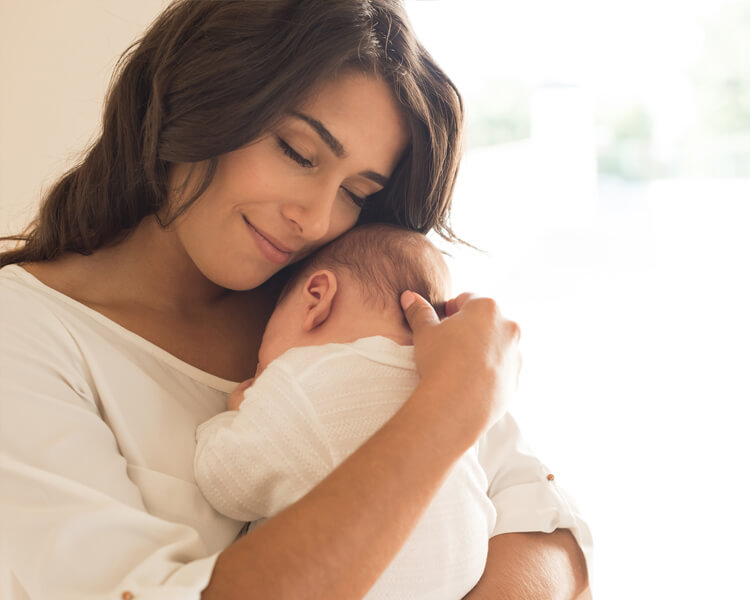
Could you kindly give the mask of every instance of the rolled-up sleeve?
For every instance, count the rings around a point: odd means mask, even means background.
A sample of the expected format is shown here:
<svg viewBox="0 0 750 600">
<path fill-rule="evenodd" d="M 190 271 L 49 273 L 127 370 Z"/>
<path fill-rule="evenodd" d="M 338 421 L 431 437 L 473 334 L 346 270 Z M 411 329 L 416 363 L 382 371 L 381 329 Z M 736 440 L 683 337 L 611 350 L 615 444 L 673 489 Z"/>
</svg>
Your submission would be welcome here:
<svg viewBox="0 0 750 600">
<path fill-rule="evenodd" d="M 488 494 L 497 511 L 497 521 L 492 535 L 514 532 L 551 532 L 557 529 L 568 529 L 574 534 L 590 566 L 592 551 L 592 537 L 588 526 L 580 514 L 573 500 L 556 482 L 553 474 L 531 451 L 522 438 L 517 424 L 510 414 L 506 415 L 479 440 L 478 451 L 479 460 L 488 477 Z"/>
</svg>

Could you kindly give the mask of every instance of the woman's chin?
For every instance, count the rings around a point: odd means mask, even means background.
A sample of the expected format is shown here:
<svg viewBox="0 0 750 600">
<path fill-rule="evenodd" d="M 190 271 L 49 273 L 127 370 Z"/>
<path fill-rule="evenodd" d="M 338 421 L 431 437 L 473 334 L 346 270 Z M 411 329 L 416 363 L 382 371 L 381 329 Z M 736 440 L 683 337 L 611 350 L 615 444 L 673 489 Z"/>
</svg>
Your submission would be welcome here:
<svg viewBox="0 0 750 600">
<path fill-rule="evenodd" d="M 262 285 L 277 273 L 281 269 L 275 268 L 259 269 L 257 265 L 244 265 L 244 266 L 231 269 L 226 268 L 209 272 L 203 271 L 204 276 L 214 284 L 227 290 L 238 291 L 249 291 Z"/>
</svg>

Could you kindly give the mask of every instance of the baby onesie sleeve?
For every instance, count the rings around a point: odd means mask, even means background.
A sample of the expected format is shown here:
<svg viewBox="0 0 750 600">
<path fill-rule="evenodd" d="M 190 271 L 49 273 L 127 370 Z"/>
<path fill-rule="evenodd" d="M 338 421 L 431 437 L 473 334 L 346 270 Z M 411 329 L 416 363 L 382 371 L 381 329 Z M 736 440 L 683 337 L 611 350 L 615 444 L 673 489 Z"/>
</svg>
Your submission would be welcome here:
<svg viewBox="0 0 750 600">
<path fill-rule="evenodd" d="M 558 486 L 551 471 L 533 454 L 524 441 L 516 422 L 509 413 L 500 420 L 478 442 L 478 455 L 480 463 L 488 477 L 488 495 L 497 510 L 497 519 L 492 536 L 512 532 L 551 532 L 557 529 L 568 529 L 574 534 L 590 565 L 592 549 L 592 540 L 589 528 L 572 500 L 565 491 Z"/>
<path fill-rule="evenodd" d="M 271 517 L 300 498 L 325 477 L 335 467 L 332 455 L 313 405 L 282 358 L 272 362 L 245 392 L 240 409 L 219 414 L 199 426 L 196 433 L 197 443 L 194 465 L 195 478 L 203 494 L 217 511 L 234 519 L 248 521 Z"/>
<path fill-rule="evenodd" d="M 198 600 L 210 578 L 217 554 L 210 555 L 196 530 L 186 525 L 161 519 L 148 512 L 139 489 L 128 476 L 127 467 L 112 431 L 103 418 L 91 377 L 75 339 L 50 310 L 35 303 L 33 298 L 0 285 L 0 553 L 0 595 L 7 600 L 118 600 L 131 597 L 138 600 Z"/>
</svg>

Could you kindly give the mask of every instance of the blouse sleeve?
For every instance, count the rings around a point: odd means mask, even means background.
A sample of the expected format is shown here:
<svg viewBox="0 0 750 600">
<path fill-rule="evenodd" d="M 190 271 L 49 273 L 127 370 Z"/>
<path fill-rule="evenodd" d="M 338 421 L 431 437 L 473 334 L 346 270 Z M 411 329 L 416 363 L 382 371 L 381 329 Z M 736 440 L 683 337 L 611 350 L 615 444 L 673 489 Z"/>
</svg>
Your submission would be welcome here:
<svg viewBox="0 0 750 600">
<path fill-rule="evenodd" d="M 217 554 L 209 554 L 198 532 L 189 526 L 161 519 L 149 513 L 139 490 L 128 475 L 127 466 L 114 435 L 106 423 L 91 378 L 76 342 L 60 321 L 44 309 L 27 319 L 28 309 L 0 296 L 0 504 L 0 545 L 3 555 L 0 586 L 9 600 L 72 600 L 133 598 L 137 600 L 197 599 L 209 580 Z"/>
<path fill-rule="evenodd" d="M 517 424 L 510 414 L 506 415 L 479 440 L 478 451 L 479 460 L 488 477 L 488 494 L 497 511 L 497 520 L 492 536 L 512 532 L 551 532 L 557 529 L 569 529 L 575 537 L 585 556 L 590 569 L 592 549 L 592 540 L 589 528 L 572 500 L 565 491 L 558 486 L 553 474 L 530 450 L 522 438 Z"/>
</svg>

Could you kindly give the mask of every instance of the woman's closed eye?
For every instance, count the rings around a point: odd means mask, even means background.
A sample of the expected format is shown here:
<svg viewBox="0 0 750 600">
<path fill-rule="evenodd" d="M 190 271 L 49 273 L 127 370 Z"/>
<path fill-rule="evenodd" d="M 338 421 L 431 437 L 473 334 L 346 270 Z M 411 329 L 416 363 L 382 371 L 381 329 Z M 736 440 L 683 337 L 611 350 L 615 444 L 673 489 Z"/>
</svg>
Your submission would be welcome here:
<svg viewBox="0 0 750 600">
<path fill-rule="evenodd" d="M 287 157 L 288 157 L 303 168 L 312 168 L 316 166 L 312 161 L 304 157 L 282 138 L 276 135 L 277 144 Z M 342 186 L 341 189 L 358 208 L 362 208 L 366 204 L 367 198 L 364 196 L 359 195 L 346 187 Z"/>
<path fill-rule="evenodd" d="M 304 168 L 312 168 L 315 166 L 312 161 L 304 157 L 291 147 L 285 140 L 278 136 L 276 136 L 277 143 L 285 155 Z"/>
<path fill-rule="evenodd" d="M 341 188 L 347 195 L 354 204 L 359 208 L 363 208 L 367 201 L 367 198 L 358 195 L 346 188 L 342 186 Z"/>
</svg>

